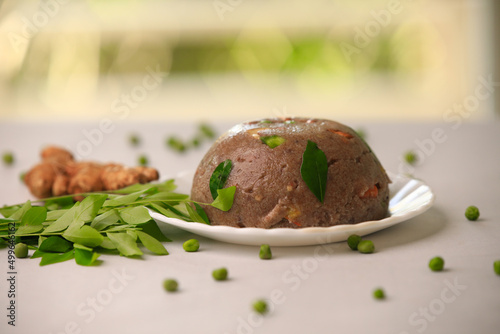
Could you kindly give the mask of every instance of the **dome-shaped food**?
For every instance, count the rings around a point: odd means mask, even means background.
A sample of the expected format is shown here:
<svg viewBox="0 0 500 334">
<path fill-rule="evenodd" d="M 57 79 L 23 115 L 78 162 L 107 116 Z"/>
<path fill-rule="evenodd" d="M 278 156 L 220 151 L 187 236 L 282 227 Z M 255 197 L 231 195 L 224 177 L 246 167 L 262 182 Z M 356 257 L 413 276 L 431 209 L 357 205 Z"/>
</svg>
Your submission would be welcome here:
<svg viewBox="0 0 500 334">
<path fill-rule="evenodd" d="M 229 211 L 225 212 L 210 206 L 204 207 L 212 225 L 225 225 L 237 227 L 280 228 L 296 228 L 318 226 L 324 227 L 342 224 L 353 224 L 365 221 L 382 219 L 388 215 L 389 179 L 380 163 L 370 148 L 351 128 L 331 120 L 296 118 L 287 119 L 268 119 L 244 123 L 235 126 L 217 140 L 202 159 L 194 176 L 191 197 L 196 202 L 211 203 L 217 195 L 210 186 L 211 177 L 218 166 L 229 160 L 231 168 L 224 187 L 236 186 L 233 205 Z"/>
</svg>

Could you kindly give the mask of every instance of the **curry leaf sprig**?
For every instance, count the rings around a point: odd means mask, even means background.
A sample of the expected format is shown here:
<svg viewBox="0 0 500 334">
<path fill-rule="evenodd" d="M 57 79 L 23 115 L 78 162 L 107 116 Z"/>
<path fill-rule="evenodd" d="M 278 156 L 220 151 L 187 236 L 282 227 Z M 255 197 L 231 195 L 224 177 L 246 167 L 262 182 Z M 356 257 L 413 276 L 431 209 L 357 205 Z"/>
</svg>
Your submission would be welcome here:
<svg viewBox="0 0 500 334">
<path fill-rule="evenodd" d="M 73 202 L 73 195 L 50 198 L 35 202 L 28 201 L 22 204 L 0 208 L 0 212 L 5 218 L 0 219 L 0 239 L 8 239 L 13 234 L 17 242 L 23 242 L 36 251 L 31 258 L 41 258 L 40 266 L 74 259 L 77 264 L 89 266 L 95 264 L 101 253 L 114 253 L 129 257 L 141 256 L 143 252 L 139 246 L 140 244 L 151 252 L 158 255 L 169 255 L 162 242 L 169 241 L 162 233 L 150 215 L 151 210 L 169 217 L 194 222 L 210 223 L 202 205 L 210 205 L 225 211 L 230 210 L 234 195 L 230 188 L 218 190 L 219 196 L 213 203 L 197 203 L 190 200 L 188 195 L 173 192 L 176 188 L 173 179 L 159 184 L 137 184 L 123 189 L 110 192 L 80 194 L 85 198 L 80 202 Z"/>
</svg>

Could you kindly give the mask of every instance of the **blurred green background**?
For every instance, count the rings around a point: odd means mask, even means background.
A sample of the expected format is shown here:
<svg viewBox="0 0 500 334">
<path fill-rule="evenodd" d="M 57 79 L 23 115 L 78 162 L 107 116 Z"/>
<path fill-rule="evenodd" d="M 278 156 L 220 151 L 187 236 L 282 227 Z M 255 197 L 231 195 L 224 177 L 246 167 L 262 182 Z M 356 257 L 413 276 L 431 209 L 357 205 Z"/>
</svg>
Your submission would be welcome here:
<svg viewBox="0 0 500 334">
<path fill-rule="evenodd" d="M 244 119 L 279 116 L 312 116 L 348 120 L 444 120 L 455 104 L 463 104 L 481 82 L 479 78 L 487 78 L 494 72 L 494 4 L 490 0 L 380 1 L 341 0 L 333 1 L 230 0 L 151 1 L 126 0 L 102 1 L 68 1 L 58 0 L 24 1 L 4 0 L 0 6 L 0 120 L 97 120 L 105 115 L 127 120 L 157 120 Z M 472 109 L 467 119 L 486 120 L 494 118 L 494 98 L 492 94 Z"/>
</svg>

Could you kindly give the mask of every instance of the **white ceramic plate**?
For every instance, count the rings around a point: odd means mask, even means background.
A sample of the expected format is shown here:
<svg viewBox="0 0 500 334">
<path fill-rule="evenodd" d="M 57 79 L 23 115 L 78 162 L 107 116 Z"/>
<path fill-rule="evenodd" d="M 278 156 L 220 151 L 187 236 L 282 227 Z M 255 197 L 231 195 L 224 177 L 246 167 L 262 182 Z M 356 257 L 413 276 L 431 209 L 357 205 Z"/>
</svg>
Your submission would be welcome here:
<svg viewBox="0 0 500 334">
<path fill-rule="evenodd" d="M 165 223 L 196 234 L 224 242 L 247 245 L 255 245 L 268 244 L 272 246 L 298 246 L 313 245 L 344 241 L 352 234 L 363 236 L 389 227 L 414 217 L 424 212 L 431 207 L 434 200 L 434 195 L 430 188 L 422 181 L 399 175 L 391 178 L 390 191 L 391 197 L 389 206 L 390 216 L 384 219 L 375 221 L 368 221 L 351 225 L 338 225 L 330 227 L 313 227 L 297 229 L 285 228 L 268 229 L 252 228 L 239 228 L 224 226 L 213 226 L 200 223 L 186 222 L 182 220 L 167 217 L 158 213 L 151 211 L 151 216 L 155 221 Z M 181 191 L 189 193 L 191 183 L 193 176 L 193 172 L 184 172 L 175 179 Z"/>
</svg>

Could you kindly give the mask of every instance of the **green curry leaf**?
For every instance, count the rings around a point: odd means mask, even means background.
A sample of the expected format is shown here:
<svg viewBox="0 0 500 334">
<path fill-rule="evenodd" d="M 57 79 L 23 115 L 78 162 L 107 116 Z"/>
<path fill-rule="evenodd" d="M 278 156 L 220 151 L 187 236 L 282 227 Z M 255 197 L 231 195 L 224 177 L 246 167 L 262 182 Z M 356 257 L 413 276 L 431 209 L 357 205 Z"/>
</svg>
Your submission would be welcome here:
<svg viewBox="0 0 500 334">
<path fill-rule="evenodd" d="M 186 203 L 185 205 L 190 217 L 190 219 L 194 222 L 195 222 L 207 224 L 209 223 L 204 219 L 204 217 L 199 214 L 198 209 L 193 209 L 189 203 Z"/>
<path fill-rule="evenodd" d="M 98 253 L 84 249 L 80 248 L 75 248 L 74 252 L 75 262 L 80 265 L 87 266 L 93 265 L 97 259 L 100 255 Z"/>
<path fill-rule="evenodd" d="M 322 204 L 324 201 L 326 190 L 328 170 L 328 164 L 326 156 L 322 150 L 318 148 L 317 144 L 311 141 L 308 141 L 306 149 L 303 154 L 303 159 L 301 167 L 301 174 L 302 178 L 308 187 Z"/>
<path fill-rule="evenodd" d="M 127 256 L 134 256 L 143 255 L 142 251 L 138 247 L 136 241 L 130 235 L 125 232 L 120 232 L 116 233 L 107 233 L 107 235 L 111 241 L 116 247 L 122 255 Z"/>
<path fill-rule="evenodd" d="M 223 162 L 219 164 L 213 172 L 209 182 L 210 191 L 214 200 L 217 198 L 219 189 L 223 189 L 226 183 L 230 173 L 232 169 L 232 161 L 228 159 Z"/>
<path fill-rule="evenodd" d="M 93 220 L 103 205 L 108 195 L 105 194 L 101 195 L 91 195 L 86 197 L 80 204 L 77 210 L 75 219 L 84 221 L 85 222 L 89 222 Z"/>
<path fill-rule="evenodd" d="M 30 208 L 26 212 L 23 216 L 21 222 L 22 225 L 40 225 L 46 220 L 47 216 L 47 209 L 44 207 L 35 206 Z"/>
<path fill-rule="evenodd" d="M 40 254 L 42 259 L 41 258 L 40 266 L 42 266 L 50 264 L 58 263 L 69 260 L 74 258 L 74 252 L 75 251 L 71 250 L 64 253 L 49 253 L 39 252 L 37 255 L 38 258 Z"/>
<path fill-rule="evenodd" d="M 136 233 L 142 244 L 149 250 L 154 253 L 158 255 L 166 255 L 170 254 L 168 252 L 162 244 L 156 239 L 148 234 L 141 231 L 136 231 Z"/>
<path fill-rule="evenodd" d="M 138 206 L 140 207 L 134 207 L 122 209 L 120 211 L 120 216 L 123 220 L 125 223 L 133 225 L 141 224 L 146 222 L 150 220 L 151 218 L 148 209 L 142 206 Z"/>
<path fill-rule="evenodd" d="M 67 211 L 59 218 L 48 226 L 44 231 L 44 233 L 50 233 L 59 232 L 65 230 L 73 221 L 75 217 L 76 211 L 80 204 L 80 202 L 76 202 L 73 207 Z"/>
<path fill-rule="evenodd" d="M 100 245 L 103 240 L 103 236 L 95 229 L 87 225 L 84 225 L 80 227 L 77 225 L 72 225 L 64 232 L 62 236 L 66 239 L 75 243 L 81 244 L 92 248 Z"/>
<path fill-rule="evenodd" d="M 69 251 L 72 247 L 72 243 L 61 237 L 57 236 L 51 236 L 43 240 L 43 241 L 40 245 L 38 249 L 38 250 L 43 252 L 62 253 Z"/>
<path fill-rule="evenodd" d="M 236 189 L 236 185 L 231 187 L 217 190 L 218 195 L 216 199 L 211 203 L 211 207 L 212 206 L 219 209 L 223 211 L 229 211 L 231 208 L 233 204 Z"/>
</svg>

